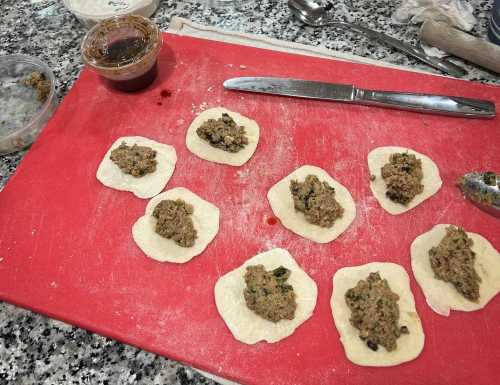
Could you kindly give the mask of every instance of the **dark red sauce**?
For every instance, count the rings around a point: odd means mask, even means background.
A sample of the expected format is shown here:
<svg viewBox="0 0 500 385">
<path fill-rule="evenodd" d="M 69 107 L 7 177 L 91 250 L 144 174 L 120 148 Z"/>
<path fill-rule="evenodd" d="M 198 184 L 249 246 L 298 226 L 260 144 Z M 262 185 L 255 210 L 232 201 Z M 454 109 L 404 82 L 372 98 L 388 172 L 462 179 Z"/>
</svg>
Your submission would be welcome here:
<svg viewBox="0 0 500 385">
<path fill-rule="evenodd" d="M 123 65 L 131 63 L 139 57 L 143 56 L 147 46 L 147 42 L 144 38 L 138 37 L 131 37 L 125 39 L 117 40 L 102 50 L 102 57 L 100 60 L 100 65 L 107 66 Z"/>
<path fill-rule="evenodd" d="M 270 225 L 275 225 L 277 223 L 277 219 L 273 217 L 271 217 L 267 219 L 267 223 Z"/>
<path fill-rule="evenodd" d="M 144 38 L 136 37 L 129 38 L 116 41 L 109 45 L 106 49 L 101 52 L 102 56 L 100 60 L 100 65 L 112 67 L 116 66 L 118 67 L 133 63 L 139 58 L 143 56 L 147 46 L 147 42 Z M 146 87 L 153 82 L 157 75 L 157 64 L 155 63 L 153 67 L 146 72 L 137 77 L 126 80 L 112 80 L 108 79 L 108 83 L 113 87 L 119 90 L 128 92 L 140 90 Z"/>
<path fill-rule="evenodd" d="M 157 75 L 157 63 L 155 63 L 152 68 L 142 75 L 138 76 L 138 77 L 127 80 L 120 81 L 116 81 L 107 79 L 108 83 L 113 87 L 117 89 L 122 91 L 131 92 L 139 90 L 145 88 L 153 82 Z"/>
<path fill-rule="evenodd" d="M 166 89 L 163 89 L 160 94 L 161 97 L 163 98 L 170 97 L 171 95 L 171 91 Z"/>
</svg>

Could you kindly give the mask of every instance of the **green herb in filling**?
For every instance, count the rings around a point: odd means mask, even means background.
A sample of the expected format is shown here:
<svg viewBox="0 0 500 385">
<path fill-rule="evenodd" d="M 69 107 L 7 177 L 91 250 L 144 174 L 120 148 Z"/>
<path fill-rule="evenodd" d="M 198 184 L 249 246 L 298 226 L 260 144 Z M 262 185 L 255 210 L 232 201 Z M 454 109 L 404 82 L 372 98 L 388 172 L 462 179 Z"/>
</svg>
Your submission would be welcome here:
<svg viewBox="0 0 500 385">
<path fill-rule="evenodd" d="M 247 307 L 258 315 L 265 319 L 273 322 L 277 322 L 283 319 L 293 319 L 297 305 L 295 292 L 292 286 L 286 283 L 291 273 L 291 271 L 281 266 L 271 271 L 266 271 L 263 265 L 256 265 L 252 266 L 248 266 L 244 277 L 246 284 L 244 295 Z"/>
<path fill-rule="evenodd" d="M 446 227 L 446 235 L 440 242 L 438 246 L 431 248 L 429 252 L 431 266 L 436 278 L 452 284 L 459 293 L 472 302 L 477 302 L 480 296 L 479 292 L 479 288 L 481 280 L 474 267 L 476 255 L 472 250 L 473 242 L 467 235 L 463 229 L 453 226 Z"/>
<path fill-rule="evenodd" d="M 338 219 L 342 217 L 344 210 L 335 198 L 335 189 L 326 182 L 321 182 L 316 175 L 308 175 L 303 183 L 293 179 L 290 183 L 290 189 L 294 202 L 294 206 L 296 210 L 304 213 L 305 217 L 308 222 L 319 226 L 328 228 L 333 226 L 334 222 Z"/>
<path fill-rule="evenodd" d="M 192 247 L 194 244 L 197 237 L 197 231 L 195 230 L 191 216 L 193 214 L 194 210 L 193 206 L 180 199 L 174 200 L 163 200 L 154 208 L 153 215 L 157 220 L 155 228 L 156 233 L 165 238 L 174 240 L 176 244 L 182 247 Z"/>
<path fill-rule="evenodd" d="M 139 146 L 135 144 L 129 147 L 124 141 L 120 146 L 111 151 L 110 159 L 126 174 L 129 174 L 135 177 L 141 177 L 149 173 L 156 171 L 157 164 L 156 157 L 156 151 L 155 151 L 149 147 L 143 146 Z"/>
<path fill-rule="evenodd" d="M 345 301 L 351 311 L 350 323 L 359 331 L 359 335 L 369 348 L 375 351 L 378 350 L 378 345 L 384 346 L 388 352 L 397 349 L 397 339 L 403 334 L 409 333 L 407 326 L 398 326 L 399 318 L 399 307 L 397 303 L 399 296 L 391 291 L 387 280 L 381 278 L 379 272 L 372 273 L 364 280 L 360 280 L 355 287 L 348 290 L 345 294 Z"/>
<path fill-rule="evenodd" d="M 235 122 L 227 113 L 223 113 L 221 118 L 217 119 L 210 119 L 205 122 L 199 127 L 197 129 L 197 135 L 202 139 L 206 141 L 213 147 L 232 153 L 236 153 L 242 150 L 249 143 L 246 134 L 245 128 L 242 126 L 238 126 Z"/>
<path fill-rule="evenodd" d="M 406 153 L 395 153 L 390 155 L 389 163 L 385 164 L 381 170 L 381 174 L 387 186 L 386 196 L 393 201 L 405 205 L 409 204 L 414 197 L 422 192 L 424 187 L 421 183 L 423 176 L 422 165 L 421 160 L 416 158 L 415 155 Z"/>
</svg>

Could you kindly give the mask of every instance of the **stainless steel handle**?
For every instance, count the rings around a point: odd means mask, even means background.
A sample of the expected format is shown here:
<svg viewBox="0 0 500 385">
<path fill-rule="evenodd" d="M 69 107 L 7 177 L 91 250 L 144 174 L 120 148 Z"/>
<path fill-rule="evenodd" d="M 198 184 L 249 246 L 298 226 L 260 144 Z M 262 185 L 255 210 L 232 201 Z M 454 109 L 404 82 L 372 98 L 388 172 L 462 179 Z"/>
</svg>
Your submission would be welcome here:
<svg viewBox="0 0 500 385">
<path fill-rule="evenodd" d="M 439 113 L 449 115 L 475 118 L 491 118 L 495 117 L 495 104 L 489 101 L 476 99 L 472 99 L 460 97 L 411 93 L 390 92 L 360 89 L 356 89 L 353 102 L 368 105 L 374 105 L 413 111 L 433 113 Z"/>
<path fill-rule="evenodd" d="M 356 24 L 336 22 L 331 22 L 328 24 L 351 28 L 361 33 L 374 40 L 382 42 L 398 50 L 416 58 L 436 69 L 456 77 L 461 77 L 467 74 L 467 71 L 461 67 L 447 60 L 432 57 L 428 55 L 423 51 L 411 45 L 399 40 L 385 34 Z"/>
</svg>

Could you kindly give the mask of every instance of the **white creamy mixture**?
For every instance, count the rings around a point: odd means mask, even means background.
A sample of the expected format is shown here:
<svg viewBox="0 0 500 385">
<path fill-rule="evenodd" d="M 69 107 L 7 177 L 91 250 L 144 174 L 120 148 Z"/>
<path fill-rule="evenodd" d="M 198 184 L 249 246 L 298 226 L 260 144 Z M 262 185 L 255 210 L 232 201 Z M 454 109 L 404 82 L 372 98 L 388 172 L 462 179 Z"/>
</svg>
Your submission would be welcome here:
<svg viewBox="0 0 500 385">
<path fill-rule="evenodd" d="M 121 13 L 130 9 L 135 8 L 142 3 L 145 4 L 151 3 L 151 0 L 67 0 L 68 5 L 77 11 L 86 14 L 95 16 L 104 14 L 115 13 Z"/>
</svg>

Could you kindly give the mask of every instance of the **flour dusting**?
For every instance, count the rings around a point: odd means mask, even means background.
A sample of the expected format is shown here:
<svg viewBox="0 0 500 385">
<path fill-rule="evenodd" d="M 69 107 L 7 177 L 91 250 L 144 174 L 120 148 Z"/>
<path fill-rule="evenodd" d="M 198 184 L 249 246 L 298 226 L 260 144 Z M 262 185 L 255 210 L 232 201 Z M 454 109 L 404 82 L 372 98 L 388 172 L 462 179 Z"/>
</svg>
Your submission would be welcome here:
<svg viewBox="0 0 500 385">
<path fill-rule="evenodd" d="M 250 170 L 248 169 L 243 170 L 237 171 L 237 174 L 240 179 L 244 179 L 248 178 L 249 174 L 250 174 Z"/>
</svg>

